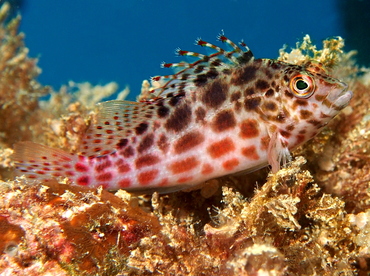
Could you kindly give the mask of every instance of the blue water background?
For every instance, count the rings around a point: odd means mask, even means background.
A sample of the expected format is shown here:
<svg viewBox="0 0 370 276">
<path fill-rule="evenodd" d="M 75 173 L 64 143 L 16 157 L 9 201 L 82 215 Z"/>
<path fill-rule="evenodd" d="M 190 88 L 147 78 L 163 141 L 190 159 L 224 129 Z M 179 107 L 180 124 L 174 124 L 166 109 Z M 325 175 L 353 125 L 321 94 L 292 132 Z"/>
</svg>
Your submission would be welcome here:
<svg viewBox="0 0 370 276">
<path fill-rule="evenodd" d="M 219 0 L 206 1 L 196 0 L 179 1 L 171 0 L 115 0 L 110 1 L 92 0 L 59 1 L 49 0 L 24 1 L 21 6 L 22 22 L 21 29 L 26 35 L 26 44 L 30 51 L 30 56 L 39 58 L 39 66 L 43 69 L 38 81 L 45 85 L 51 85 L 56 91 L 70 80 L 77 82 L 89 81 L 93 84 L 104 84 L 111 81 L 117 82 L 122 90 L 128 84 L 131 89 L 129 100 L 134 100 L 140 91 L 142 80 L 152 76 L 170 73 L 169 69 L 160 69 L 161 61 L 172 62 L 180 61 L 173 52 L 178 47 L 187 50 L 202 52 L 202 48 L 194 45 L 194 40 L 199 37 L 212 43 L 216 43 L 216 37 L 222 29 L 228 37 L 236 42 L 244 39 L 256 57 L 273 58 L 278 57 L 278 50 L 285 44 L 292 46 L 306 34 L 310 34 L 315 43 L 321 46 L 321 40 L 331 36 L 344 35 L 343 26 L 336 0 L 314 1 L 272 0 L 263 1 Z"/>
</svg>

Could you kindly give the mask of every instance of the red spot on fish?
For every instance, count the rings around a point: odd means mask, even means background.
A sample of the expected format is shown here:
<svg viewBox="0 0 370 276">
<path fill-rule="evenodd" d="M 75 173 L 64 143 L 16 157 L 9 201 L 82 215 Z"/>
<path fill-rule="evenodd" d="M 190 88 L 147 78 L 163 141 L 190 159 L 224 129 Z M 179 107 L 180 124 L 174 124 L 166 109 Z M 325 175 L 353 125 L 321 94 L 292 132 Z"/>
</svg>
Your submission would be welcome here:
<svg viewBox="0 0 370 276">
<path fill-rule="evenodd" d="M 242 154 L 246 157 L 253 160 L 257 160 L 259 159 L 259 155 L 257 153 L 256 148 L 253 144 L 252 146 L 242 148 Z"/>
<path fill-rule="evenodd" d="M 297 135 L 297 142 L 296 143 L 297 145 L 303 143 L 305 140 L 305 135 L 299 135 L 301 134 Z"/>
<path fill-rule="evenodd" d="M 126 178 L 127 179 L 123 179 L 118 182 L 118 186 L 121 188 L 126 188 L 130 186 L 131 185 L 131 181 L 130 180 Z"/>
<path fill-rule="evenodd" d="M 69 164 L 63 164 L 63 167 L 67 169 L 71 169 L 73 167 Z"/>
<path fill-rule="evenodd" d="M 210 164 L 207 164 L 203 165 L 203 167 L 201 172 L 204 176 L 205 175 L 212 173 L 214 169 L 213 168 Z"/>
<path fill-rule="evenodd" d="M 290 138 L 291 134 L 290 132 L 282 130 L 281 132 L 280 130 L 280 134 L 284 137 L 288 139 Z"/>
<path fill-rule="evenodd" d="M 68 176 L 73 176 L 76 174 L 72 171 L 67 171 L 66 174 Z"/>
<path fill-rule="evenodd" d="M 75 166 L 76 171 L 81 172 L 86 172 L 88 171 L 88 167 L 83 164 L 79 163 L 76 163 Z"/>
<path fill-rule="evenodd" d="M 240 126 L 240 134 L 239 132 L 240 137 L 245 139 L 257 137 L 259 134 L 258 126 L 258 122 L 256 120 L 252 119 L 247 119 L 242 122 Z"/>
<path fill-rule="evenodd" d="M 112 134 L 114 132 L 111 130 L 106 130 L 107 135 L 108 134 Z"/>
<path fill-rule="evenodd" d="M 158 170 L 149 170 L 151 171 L 146 171 L 139 174 L 138 177 L 138 182 L 142 185 L 147 185 L 149 184 L 155 179 L 159 172 Z"/>
<path fill-rule="evenodd" d="M 121 173 L 128 173 L 126 172 L 130 171 L 130 166 L 126 163 L 124 164 L 122 164 L 118 166 L 118 172 Z"/>
<path fill-rule="evenodd" d="M 230 152 L 235 150 L 235 146 L 231 138 L 226 138 L 216 142 L 215 142 L 208 147 L 208 153 L 214 158 L 218 158 Z"/>
<path fill-rule="evenodd" d="M 36 171 L 37 174 L 44 175 L 46 173 L 43 171 Z"/>
<path fill-rule="evenodd" d="M 167 186 L 168 182 L 168 178 L 164 178 L 159 184 L 158 186 Z"/>
<path fill-rule="evenodd" d="M 52 173 L 52 176 L 57 177 L 59 177 L 63 175 L 60 173 Z"/>
<path fill-rule="evenodd" d="M 174 163 L 170 165 L 170 170 L 175 174 L 177 174 L 192 170 L 193 169 L 199 164 L 199 161 L 195 158 L 197 157 L 189 157 L 185 159 L 180 161 L 174 162 Z"/>
<path fill-rule="evenodd" d="M 178 183 L 185 183 L 190 181 L 194 178 L 191 176 L 185 176 L 187 177 L 182 177 L 177 180 Z"/>
<path fill-rule="evenodd" d="M 239 162 L 237 158 L 233 158 L 233 159 L 226 160 L 222 165 L 224 169 L 230 171 L 234 169 L 238 164 L 239 166 Z"/>
<path fill-rule="evenodd" d="M 97 139 L 93 140 L 93 143 L 101 143 L 103 141 L 100 139 Z"/>
<path fill-rule="evenodd" d="M 87 186 L 89 183 L 89 177 L 87 176 L 82 176 L 77 179 L 77 184 L 81 185 L 82 186 Z"/>
<path fill-rule="evenodd" d="M 102 161 L 95 166 L 95 171 L 98 173 L 104 170 L 112 165 L 112 164 L 110 160 L 105 160 L 103 161 Z"/>
<path fill-rule="evenodd" d="M 264 151 L 266 151 L 268 148 L 270 140 L 269 136 L 265 136 L 261 138 L 261 145 L 260 149 Z"/>
<path fill-rule="evenodd" d="M 148 155 L 144 155 L 136 159 L 135 164 L 137 169 L 139 169 L 146 166 L 150 166 L 155 164 L 159 162 L 160 161 L 158 157 L 152 154 L 146 154 Z"/>
<path fill-rule="evenodd" d="M 109 172 L 107 172 L 96 176 L 96 180 L 103 182 L 110 181 L 113 177 L 111 173 Z"/>
</svg>

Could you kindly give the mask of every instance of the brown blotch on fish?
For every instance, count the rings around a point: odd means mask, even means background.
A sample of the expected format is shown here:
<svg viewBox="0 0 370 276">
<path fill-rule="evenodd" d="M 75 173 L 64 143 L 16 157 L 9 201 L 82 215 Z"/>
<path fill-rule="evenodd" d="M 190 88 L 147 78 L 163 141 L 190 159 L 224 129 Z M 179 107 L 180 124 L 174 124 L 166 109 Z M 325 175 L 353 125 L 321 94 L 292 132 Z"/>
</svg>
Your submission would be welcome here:
<svg viewBox="0 0 370 276">
<path fill-rule="evenodd" d="M 251 111 L 255 110 L 259 107 L 261 102 L 261 98 L 260 97 L 256 97 L 254 98 L 250 98 L 245 100 L 244 102 L 244 106 L 246 110 L 247 111 Z"/>
<path fill-rule="evenodd" d="M 203 108 L 202 107 L 198 107 L 195 111 L 196 120 L 197 124 L 199 122 L 203 122 L 206 115 L 206 110 Z"/>
<path fill-rule="evenodd" d="M 180 131 L 184 129 L 190 124 L 191 120 L 191 109 L 188 104 L 184 104 L 175 109 L 175 110 L 168 119 L 164 125 L 167 130 L 171 130 L 176 132 Z"/>
<path fill-rule="evenodd" d="M 158 139 L 157 144 L 160 150 L 165 153 L 168 151 L 169 145 L 168 139 L 166 135 L 162 134 L 161 133 L 159 140 Z"/>
<path fill-rule="evenodd" d="M 127 146 L 129 147 L 125 148 L 125 150 L 121 153 L 120 154 L 127 158 L 128 158 L 134 155 L 134 148 L 133 150 L 132 146 Z"/>
<path fill-rule="evenodd" d="M 307 106 L 308 104 L 307 100 L 301 99 L 297 99 L 294 101 L 293 108 L 295 109 L 299 106 Z"/>
<path fill-rule="evenodd" d="M 175 106 L 179 103 L 184 96 L 184 93 L 181 93 L 177 95 L 172 97 L 171 99 L 170 97 L 169 104 L 174 107 Z"/>
<path fill-rule="evenodd" d="M 140 135 L 144 133 L 148 128 L 148 124 L 146 123 L 140 123 L 135 129 L 136 135 Z"/>
<path fill-rule="evenodd" d="M 326 97 L 322 102 L 322 104 L 326 106 L 327 107 L 331 108 L 332 104 L 331 100 L 330 102 Z"/>
<path fill-rule="evenodd" d="M 211 108 L 217 108 L 221 106 L 224 102 L 226 99 L 227 92 L 228 90 L 228 86 L 220 81 L 218 80 L 217 82 L 217 80 L 213 82 L 207 87 L 205 89 L 202 96 L 202 100 L 204 104 Z"/>
<path fill-rule="evenodd" d="M 119 139 L 121 140 L 116 144 L 116 148 L 119 149 L 121 149 L 125 147 L 128 143 L 128 139 L 124 138 L 123 139 Z"/>
<path fill-rule="evenodd" d="M 270 89 L 267 90 L 265 94 L 266 97 L 272 97 L 274 94 L 274 90 L 270 88 Z"/>
<path fill-rule="evenodd" d="M 174 149 L 175 153 L 179 154 L 187 151 L 195 147 L 200 144 L 204 141 L 204 137 L 200 132 L 196 131 L 193 131 L 186 134 L 177 140 L 174 145 Z"/>
<path fill-rule="evenodd" d="M 286 128 L 287 131 L 292 131 L 296 128 L 295 127 L 292 123 L 290 126 L 289 124 Z"/>
<path fill-rule="evenodd" d="M 273 75 L 271 71 L 267 68 L 265 68 L 264 71 L 265 74 L 268 79 L 272 79 Z M 269 65 L 270 67 L 270 64 Z"/>
<path fill-rule="evenodd" d="M 157 113 L 158 117 L 163 118 L 165 117 L 169 114 L 169 110 L 170 111 L 168 107 L 164 106 L 162 102 L 158 107 L 157 109 Z"/>
<path fill-rule="evenodd" d="M 255 65 L 251 65 L 249 66 L 245 66 L 245 67 L 238 70 L 233 74 L 231 82 L 235 85 L 242 85 L 250 82 L 255 79 L 257 71 L 258 71 L 258 67 L 254 66 Z"/>
<path fill-rule="evenodd" d="M 139 153 L 141 153 L 149 149 L 154 143 L 154 134 L 152 133 L 147 135 L 146 135 L 139 144 L 138 148 L 137 149 Z"/>
<path fill-rule="evenodd" d="M 285 91 L 284 89 L 284 92 L 285 96 L 291 99 L 295 97 L 294 96 L 290 91 L 286 89 Z"/>
<path fill-rule="evenodd" d="M 253 88 L 249 88 L 245 89 L 245 90 L 243 94 L 244 94 L 244 97 L 248 97 L 253 95 L 255 92 Z"/>
<path fill-rule="evenodd" d="M 305 110 L 300 110 L 300 118 L 302 119 L 306 119 L 310 118 L 313 114 L 311 111 Z"/>
<path fill-rule="evenodd" d="M 320 128 L 321 127 L 323 126 L 320 121 L 315 120 L 311 119 L 313 120 L 308 120 L 308 124 L 309 123 L 315 126 Z"/>
<path fill-rule="evenodd" d="M 268 102 L 264 102 L 263 107 L 265 109 L 269 111 L 276 111 L 278 108 L 276 103 L 272 101 L 266 101 Z"/>
<path fill-rule="evenodd" d="M 236 101 L 238 102 L 235 102 L 234 108 L 236 113 L 239 114 L 242 108 L 242 103 L 240 101 Z"/>
<path fill-rule="evenodd" d="M 269 87 L 269 85 L 267 81 L 263 80 L 258 80 L 255 85 L 255 87 L 259 90 L 264 91 L 268 89 Z"/>
<path fill-rule="evenodd" d="M 212 122 L 212 130 L 216 132 L 220 132 L 225 131 L 236 126 L 236 122 L 235 117 L 232 111 L 230 110 L 224 110 L 216 115 Z"/>
<path fill-rule="evenodd" d="M 233 102 L 238 101 L 241 97 L 241 92 L 239 91 L 237 92 L 235 92 L 232 94 L 230 99 L 232 103 Z"/>
<path fill-rule="evenodd" d="M 280 133 L 283 137 L 288 139 L 289 137 L 290 139 L 291 133 L 290 132 L 283 130 L 281 130 Z"/>
<path fill-rule="evenodd" d="M 198 74 L 195 80 L 194 79 L 194 84 L 199 87 L 206 85 L 209 79 L 215 79 L 219 74 L 216 69 L 212 68 L 205 74 Z"/>
<path fill-rule="evenodd" d="M 316 100 L 320 102 L 322 102 L 325 98 L 327 96 L 324 95 L 316 94 L 315 97 Z"/>
</svg>

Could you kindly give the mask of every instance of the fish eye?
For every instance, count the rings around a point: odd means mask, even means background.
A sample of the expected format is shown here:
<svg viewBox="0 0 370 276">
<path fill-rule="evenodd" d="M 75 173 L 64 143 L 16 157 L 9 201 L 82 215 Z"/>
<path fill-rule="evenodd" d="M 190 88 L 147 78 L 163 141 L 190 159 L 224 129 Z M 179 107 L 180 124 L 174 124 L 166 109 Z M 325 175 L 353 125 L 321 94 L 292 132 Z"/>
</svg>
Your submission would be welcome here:
<svg viewBox="0 0 370 276">
<path fill-rule="evenodd" d="M 291 79 L 289 86 L 291 91 L 296 97 L 303 98 L 307 98 L 311 96 L 315 90 L 315 84 L 313 80 L 310 76 L 301 74 L 299 74 Z"/>
</svg>

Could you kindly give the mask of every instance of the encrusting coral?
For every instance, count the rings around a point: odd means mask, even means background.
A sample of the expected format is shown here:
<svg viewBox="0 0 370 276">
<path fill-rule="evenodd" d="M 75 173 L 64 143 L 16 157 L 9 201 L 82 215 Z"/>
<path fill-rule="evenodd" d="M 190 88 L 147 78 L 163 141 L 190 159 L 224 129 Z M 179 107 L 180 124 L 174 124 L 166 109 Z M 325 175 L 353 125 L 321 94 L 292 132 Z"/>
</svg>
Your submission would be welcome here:
<svg viewBox="0 0 370 276">
<path fill-rule="evenodd" d="M 354 52 L 342 53 L 343 40 L 339 38 L 327 39 L 322 50 L 317 50 L 307 35 L 291 52 L 281 51 L 279 59 L 297 64 L 314 59 L 330 67 L 334 75 L 350 83 L 355 96 L 349 106 L 318 136 L 293 152 L 295 160 L 275 174 L 268 174 L 268 168 L 251 174 L 228 176 L 209 181 L 201 190 L 179 192 L 166 195 L 133 195 L 121 190 L 111 193 L 100 189 L 86 189 L 52 181 L 31 181 L 21 177 L 11 180 L 12 163 L 10 158 L 13 143 L 20 140 L 31 140 L 75 152 L 93 114 L 93 103 L 117 91 L 115 83 L 93 87 L 88 84 L 69 84 L 56 93 L 38 83 L 35 79 L 40 72 L 36 64 L 37 60 L 28 57 L 22 34 L 18 34 L 19 16 L 5 25 L 6 13 L 9 7 L 5 3 L 0 10 L 0 134 L 0 216 L 0 275 L 269 275 L 367 275 L 370 252 L 370 196 L 369 191 L 370 177 L 370 113 L 370 72 L 356 67 L 352 57 Z M 51 93 L 50 100 L 40 101 L 39 96 Z M 149 91 L 149 82 L 144 82 L 143 93 Z M 78 94 L 70 94 L 69 90 L 78 90 Z"/>
</svg>

